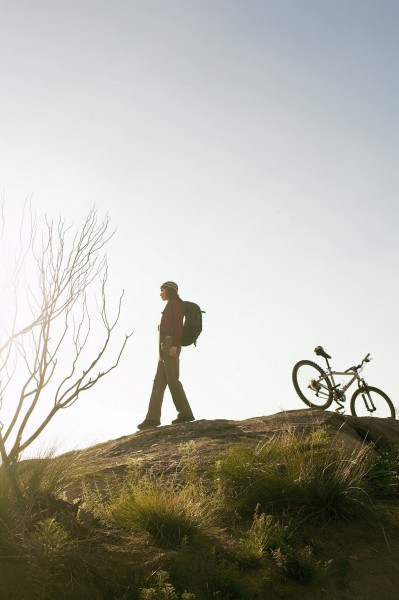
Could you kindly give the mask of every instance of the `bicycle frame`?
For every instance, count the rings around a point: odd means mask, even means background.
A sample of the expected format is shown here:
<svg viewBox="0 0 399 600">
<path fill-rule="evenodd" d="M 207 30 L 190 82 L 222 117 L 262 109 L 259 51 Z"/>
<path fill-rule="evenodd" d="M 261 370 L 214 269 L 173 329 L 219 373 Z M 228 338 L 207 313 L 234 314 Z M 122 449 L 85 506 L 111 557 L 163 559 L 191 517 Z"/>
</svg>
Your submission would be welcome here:
<svg viewBox="0 0 399 600">
<path fill-rule="evenodd" d="M 321 346 L 317 346 L 314 351 L 317 356 L 323 357 L 326 361 L 326 366 L 322 368 L 316 363 L 310 360 L 302 360 L 295 364 L 292 373 L 292 378 L 295 389 L 303 402 L 311 408 L 327 410 L 334 401 L 337 412 L 344 411 L 346 402 L 350 403 L 350 411 L 353 416 L 367 416 L 378 415 L 379 417 L 396 418 L 395 406 L 390 398 L 380 389 L 374 386 L 369 386 L 361 376 L 365 364 L 371 361 L 370 354 L 367 354 L 359 364 L 343 370 L 334 370 L 330 365 L 329 361 L 331 357 Z M 346 396 L 346 393 L 356 380 L 357 384 L 349 400 Z"/>
<path fill-rule="evenodd" d="M 359 375 L 357 372 L 353 373 L 353 372 L 349 373 L 346 371 L 340 372 L 342 371 L 336 371 L 331 369 L 331 367 L 327 367 L 326 371 L 328 375 L 331 380 L 334 392 L 342 384 L 336 384 L 334 379 L 334 375 L 341 376 L 347 376 L 353 375 L 349 382 L 341 386 L 339 391 L 344 394 L 354 382 L 356 379 L 358 382 L 358 386 L 362 388 L 361 383 L 365 383 L 363 379 Z"/>
<path fill-rule="evenodd" d="M 325 358 L 327 365 L 326 373 L 332 384 L 333 396 L 333 400 L 339 405 L 339 409 L 345 408 L 341 401 L 345 401 L 346 399 L 345 393 L 354 382 L 357 381 L 359 389 L 367 387 L 367 385 L 363 378 L 360 377 L 359 372 L 363 370 L 363 366 L 369 355 L 368 354 L 359 366 L 343 371 L 336 371 L 331 368 L 327 355 Z M 351 377 L 349 381 L 345 384 L 336 384 L 335 382 L 334 375 L 339 376 Z M 372 405 L 373 405 L 371 398 L 369 398 Z M 364 398 L 365 402 L 368 401 Z"/>
</svg>

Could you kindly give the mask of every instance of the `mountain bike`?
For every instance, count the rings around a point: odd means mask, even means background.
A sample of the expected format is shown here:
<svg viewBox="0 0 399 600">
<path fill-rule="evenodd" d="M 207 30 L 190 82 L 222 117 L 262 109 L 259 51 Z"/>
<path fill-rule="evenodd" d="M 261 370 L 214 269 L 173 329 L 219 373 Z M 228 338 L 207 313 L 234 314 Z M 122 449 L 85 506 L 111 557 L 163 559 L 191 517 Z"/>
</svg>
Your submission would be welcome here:
<svg viewBox="0 0 399 600">
<path fill-rule="evenodd" d="M 342 413 L 345 409 L 346 392 L 356 380 L 358 387 L 350 399 L 350 406 L 351 414 L 355 416 L 372 416 L 390 418 L 395 418 L 395 409 L 391 400 L 384 392 L 375 387 L 369 386 L 359 374 L 363 370 L 365 363 L 371 362 L 370 354 L 367 354 L 359 365 L 350 367 L 344 371 L 333 371 L 329 362 L 331 356 L 325 352 L 322 346 L 318 346 L 314 350 L 317 355 L 325 358 L 327 365 L 326 371 L 316 363 L 310 360 L 301 360 L 293 367 L 292 378 L 295 389 L 302 401 L 311 408 L 327 409 L 334 401 L 337 406 L 335 410 Z M 334 376 L 342 377 L 347 375 L 350 379 L 346 383 L 345 379 L 339 383 L 335 382 Z"/>
</svg>

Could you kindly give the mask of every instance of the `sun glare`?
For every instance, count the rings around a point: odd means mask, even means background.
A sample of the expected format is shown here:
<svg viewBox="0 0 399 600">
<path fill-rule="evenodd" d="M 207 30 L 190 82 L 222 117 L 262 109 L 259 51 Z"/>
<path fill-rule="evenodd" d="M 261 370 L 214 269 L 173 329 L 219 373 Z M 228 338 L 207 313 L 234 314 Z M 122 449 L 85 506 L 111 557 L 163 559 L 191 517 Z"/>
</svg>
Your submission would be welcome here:
<svg viewBox="0 0 399 600">
<path fill-rule="evenodd" d="M 1 262 L 0 277 L 0 305 L 1 309 L 0 332 L 0 339 L 4 340 L 16 329 L 23 327 L 31 321 L 37 307 L 36 302 L 38 287 L 38 271 L 35 257 L 34 244 L 35 239 L 33 218 L 25 209 L 19 212 L 11 210 L 7 212 L 3 211 L 2 216 L 0 247 Z"/>
</svg>

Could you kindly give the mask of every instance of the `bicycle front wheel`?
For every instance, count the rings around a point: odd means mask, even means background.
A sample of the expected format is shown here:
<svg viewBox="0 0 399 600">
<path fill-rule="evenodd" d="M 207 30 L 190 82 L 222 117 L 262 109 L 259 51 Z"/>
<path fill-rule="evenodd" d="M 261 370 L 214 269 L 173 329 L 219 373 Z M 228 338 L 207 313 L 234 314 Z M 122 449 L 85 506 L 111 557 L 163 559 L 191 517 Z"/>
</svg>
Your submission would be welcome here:
<svg viewBox="0 0 399 600">
<path fill-rule="evenodd" d="M 308 360 L 302 360 L 295 365 L 293 369 L 292 376 L 293 384 L 296 391 L 303 402 L 310 407 L 315 408 L 326 409 L 331 405 L 333 398 L 333 390 L 330 380 L 324 370 L 317 364 Z"/>
<path fill-rule="evenodd" d="M 368 416 L 372 416 L 380 418 L 395 418 L 395 409 L 391 400 L 384 392 L 377 388 L 369 386 L 361 387 L 352 395 L 350 406 L 352 415 L 360 417 Z"/>
</svg>

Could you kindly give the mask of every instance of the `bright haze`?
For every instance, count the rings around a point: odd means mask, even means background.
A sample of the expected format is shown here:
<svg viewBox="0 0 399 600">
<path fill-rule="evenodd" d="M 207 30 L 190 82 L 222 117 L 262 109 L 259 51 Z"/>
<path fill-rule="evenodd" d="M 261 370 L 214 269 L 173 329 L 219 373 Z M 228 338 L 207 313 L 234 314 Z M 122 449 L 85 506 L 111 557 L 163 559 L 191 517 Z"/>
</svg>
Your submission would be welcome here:
<svg viewBox="0 0 399 600">
<path fill-rule="evenodd" d="M 207 312 L 198 345 L 182 351 L 180 375 L 196 419 L 242 419 L 304 407 L 291 385 L 291 369 L 297 360 L 314 357 L 313 348 L 321 344 L 333 357 L 333 367 L 346 368 L 359 362 L 368 351 L 374 359 L 363 373 L 367 382 L 382 388 L 398 407 L 398 294 L 399 90 L 397 60 L 399 49 L 399 4 L 392 0 L 280 0 L 115 0 L 109 3 L 102 0 L 23 0 L 2 2 L 0 26 L 1 83 L 0 106 L 0 186 L 9 210 L 19 213 L 27 197 L 35 210 L 79 225 L 94 204 L 100 216 L 108 214 L 116 231 L 107 248 L 110 276 L 110 304 L 126 289 L 120 333 L 135 330 L 119 367 L 68 410 L 60 413 L 40 437 L 40 445 L 56 442 L 61 450 L 81 447 L 134 432 L 145 415 L 157 361 L 157 327 L 163 307 L 158 288 L 166 279 L 178 282 L 182 298 L 196 302 Z M 177 415 L 167 392 L 161 421 L 166 424 Z"/>
</svg>

